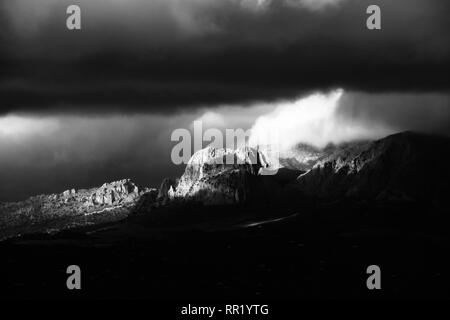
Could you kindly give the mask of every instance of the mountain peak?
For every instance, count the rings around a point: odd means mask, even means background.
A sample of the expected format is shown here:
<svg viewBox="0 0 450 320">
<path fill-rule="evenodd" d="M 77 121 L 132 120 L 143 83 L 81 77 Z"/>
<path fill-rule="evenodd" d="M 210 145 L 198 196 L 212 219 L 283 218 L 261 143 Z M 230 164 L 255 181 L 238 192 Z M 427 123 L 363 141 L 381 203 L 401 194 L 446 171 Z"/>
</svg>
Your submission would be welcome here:
<svg viewBox="0 0 450 320">
<path fill-rule="evenodd" d="M 249 176 L 257 176 L 260 170 L 269 166 L 263 153 L 255 148 L 245 147 L 236 149 L 216 148 L 210 146 L 196 152 L 187 164 L 184 174 L 176 185 L 165 185 L 165 192 L 169 198 L 198 201 L 204 204 L 230 204 L 239 203 L 245 201 L 247 195 L 248 187 L 247 181 Z M 167 194 L 171 189 L 171 194 Z"/>
<path fill-rule="evenodd" d="M 297 186 L 304 194 L 320 198 L 337 199 L 350 198 L 387 200 L 393 195 L 401 195 L 402 199 L 413 199 L 417 201 L 445 201 L 442 195 L 450 190 L 447 182 L 450 178 L 450 169 L 444 159 L 448 159 L 450 155 L 450 142 L 448 138 L 427 135 L 409 131 L 395 134 L 386 137 L 357 147 L 348 146 L 331 154 L 317 162 L 312 169 L 298 177 Z"/>
</svg>

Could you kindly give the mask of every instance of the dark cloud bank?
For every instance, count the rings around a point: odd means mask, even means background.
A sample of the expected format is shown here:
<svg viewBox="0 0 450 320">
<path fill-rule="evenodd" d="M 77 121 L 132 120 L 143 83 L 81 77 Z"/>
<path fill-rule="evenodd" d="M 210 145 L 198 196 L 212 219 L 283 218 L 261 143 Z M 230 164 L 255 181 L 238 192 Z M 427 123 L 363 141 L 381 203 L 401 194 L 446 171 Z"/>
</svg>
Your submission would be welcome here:
<svg viewBox="0 0 450 320">
<path fill-rule="evenodd" d="M 446 0 L 425 0 L 375 1 L 382 9 L 382 31 L 370 31 L 365 28 L 366 7 L 374 1 L 315 1 L 329 6 L 310 5 L 313 1 L 194 0 L 146 1 L 132 0 L 121 5 L 112 0 L 94 1 L 76 1 L 82 7 L 82 31 L 72 32 L 65 29 L 65 7 L 74 1 L 41 0 L 37 1 L 16 0 L 3 2 L 2 52 L 1 57 L 2 68 L 0 94 L 1 112 L 26 111 L 74 112 L 78 113 L 103 111 L 168 112 L 198 105 L 273 100 L 296 96 L 303 92 L 339 87 L 347 89 L 374 92 L 400 91 L 405 92 L 449 92 L 450 43 L 448 38 L 450 6 Z"/>
</svg>

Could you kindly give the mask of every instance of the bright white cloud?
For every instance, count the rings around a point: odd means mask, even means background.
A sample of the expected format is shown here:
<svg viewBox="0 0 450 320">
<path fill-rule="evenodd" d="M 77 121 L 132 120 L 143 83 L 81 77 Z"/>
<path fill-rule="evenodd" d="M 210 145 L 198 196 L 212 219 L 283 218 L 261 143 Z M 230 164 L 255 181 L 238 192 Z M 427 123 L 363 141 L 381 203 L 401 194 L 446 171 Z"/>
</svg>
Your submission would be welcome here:
<svg viewBox="0 0 450 320">
<path fill-rule="evenodd" d="M 376 123 L 370 124 L 363 121 L 354 121 L 349 117 L 342 117 L 338 111 L 339 104 L 344 93 L 344 90 L 337 90 L 327 94 L 317 93 L 295 101 L 289 102 L 284 102 L 276 104 L 273 111 L 258 118 L 252 128 L 251 144 L 269 145 L 273 143 L 273 136 L 278 137 L 278 145 L 280 153 L 288 152 L 290 149 L 299 143 L 307 143 L 319 147 L 324 147 L 330 143 L 339 143 L 359 139 L 367 139 L 381 137 L 389 133 L 389 130 Z"/>
</svg>

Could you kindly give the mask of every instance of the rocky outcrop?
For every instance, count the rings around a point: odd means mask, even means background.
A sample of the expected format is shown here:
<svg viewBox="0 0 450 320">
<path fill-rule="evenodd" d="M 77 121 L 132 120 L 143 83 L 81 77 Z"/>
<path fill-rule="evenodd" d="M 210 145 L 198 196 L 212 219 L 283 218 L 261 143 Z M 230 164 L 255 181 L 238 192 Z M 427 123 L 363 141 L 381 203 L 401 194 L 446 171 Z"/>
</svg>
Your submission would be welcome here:
<svg viewBox="0 0 450 320">
<path fill-rule="evenodd" d="M 306 195 L 324 199 L 349 199 L 385 201 L 408 201 L 431 202 L 436 203 L 446 201 L 450 188 L 450 170 L 447 161 L 450 155 L 450 141 L 446 138 L 424 135 L 407 132 L 392 135 L 380 140 L 357 147 L 350 145 L 345 148 L 336 150 L 316 163 L 312 169 L 297 178 L 297 188 Z"/>
<path fill-rule="evenodd" d="M 331 157 L 335 157 L 338 155 L 344 155 L 344 153 L 358 154 L 366 148 L 370 143 L 370 141 L 354 141 L 338 144 L 330 144 L 323 148 L 319 148 L 305 143 L 301 143 L 292 148 L 280 157 L 280 165 L 285 168 L 293 170 L 307 171 L 312 169 L 317 164 L 322 162 Z"/>
<path fill-rule="evenodd" d="M 280 165 L 285 168 L 299 170 L 303 171 L 307 171 L 314 167 L 317 162 L 326 155 L 324 150 L 307 144 L 302 143 L 297 145 L 284 154 L 280 159 Z"/>
<path fill-rule="evenodd" d="M 168 201 L 174 197 L 175 189 L 178 182 L 178 181 L 169 178 L 165 178 L 161 184 L 161 185 L 158 191 L 157 199 L 160 204 L 163 205 L 167 204 Z"/>
<path fill-rule="evenodd" d="M 90 207 L 107 206 L 122 205 L 126 204 L 133 203 L 144 193 L 148 192 L 148 189 L 141 189 L 135 184 L 129 180 L 123 180 L 110 183 L 106 183 L 99 188 L 88 193 L 87 197 L 82 197 L 82 200 L 85 200 L 83 205 Z"/>
<path fill-rule="evenodd" d="M 252 189 L 253 177 L 258 176 L 261 170 L 269 166 L 263 154 L 255 149 L 247 147 L 235 150 L 227 149 L 217 149 L 212 147 L 208 147 L 195 153 L 190 160 L 187 165 L 184 173 L 177 184 L 171 186 L 167 193 L 168 197 L 173 200 L 194 201 L 199 202 L 205 205 L 217 205 L 236 204 L 246 202 L 251 195 Z"/>
<path fill-rule="evenodd" d="M 98 220 L 104 221 L 122 219 L 130 214 L 142 196 L 151 193 L 156 193 L 156 189 L 141 188 L 128 179 L 103 184 L 98 188 L 75 190 L 75 189 L 66 190 L 60 194 L 44 195 L 32 197 L 22 202 L 8 203 L 0 204 L 0 230 L 7 228 L 20 227 L 18 226 L 30 227 L 34 225 L 44 225 L 58 220 L 63 220 L 67 226 L 74 223 L 78 226 L 84 222 L 91 224 L 95 224 Z M 85 218 L 89 215 L 89 219 Z M 98 219 L 101 215 L 102 219 Z"/>
<path fill-rule="evenodd" d="M 96 210 L 114 206 L 124 206 L 133 205 L 139 198 L 143 194 L 151 191 L 151 189 L 145 188 L 139 188 L 135 183 L 128 179 L 103 184 L 101 187 L 87 190 L 83 189 L 77 191 L 74 189 L 65 191 L 59 195 L 50 195 L 53 205 L 57 205 L 63 203 L 67 207 L 78 213 L 91 213 Z"/>
</svg>

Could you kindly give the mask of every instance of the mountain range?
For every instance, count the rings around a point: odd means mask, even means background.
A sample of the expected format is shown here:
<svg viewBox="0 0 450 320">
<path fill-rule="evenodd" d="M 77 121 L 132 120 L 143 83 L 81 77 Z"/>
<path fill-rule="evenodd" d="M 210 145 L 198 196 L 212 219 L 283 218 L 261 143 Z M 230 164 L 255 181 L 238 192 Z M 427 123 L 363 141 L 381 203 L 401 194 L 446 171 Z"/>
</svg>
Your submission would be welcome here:
<svg viewBox="0 0 450 320">
<path fill-rule="evenodd" d="M 51 233 L 69 229 L 117 222 L 135 214 L 151 215 L 161 208 L 181 208 L 193 204 L 213 209 L 218 206 L 232 207 L 241 205 L 277 208 L 289 206 L 299 208 L 312 201 L 316 203 L 345 202 L 366 202 L 388 204 L 424 204 L 434 212 L 444 212 L 448 206 L 447 197 L 450 191 L 450 171 L 447 161 L 450 155 L 450 139 L 410 132 L 401 132 L 376 141 L 359 141 L 336 145 L 330 145 L 322 149 L 304 144 L 297 145 L 287 157 L 279 160 L 282 166 L 276 175 L 271 176 L 261 175 L 261 171 L 271 167 L 263 152 L 248 147 L 235 150 L 219 149 L 208 147 L 194 154 L 187 165 L 184 174 L 178 179 L 164 179 L 159 189 L 142 187 L 127 179 L 104 184 L 100 187 L 86 190 L 67 190 L 60 194 L 35 196 L 21 202 L 0 204 L 0 239 L 31 233 Z M 226 160 L 230 158 L 236 160 L 230 165 Z"/>
</svg>

